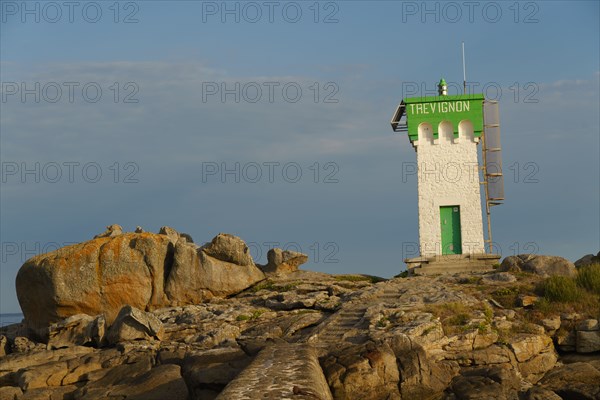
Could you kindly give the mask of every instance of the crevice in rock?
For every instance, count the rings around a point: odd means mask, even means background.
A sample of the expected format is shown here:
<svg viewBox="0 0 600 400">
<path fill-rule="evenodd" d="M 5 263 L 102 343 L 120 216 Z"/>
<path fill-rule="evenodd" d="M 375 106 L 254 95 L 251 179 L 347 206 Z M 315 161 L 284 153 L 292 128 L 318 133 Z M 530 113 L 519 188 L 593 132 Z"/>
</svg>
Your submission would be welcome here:
<svg viewBox="0 0 600 400">
<path fill-rule="evenodd" d="M 170 274 L 173 267 L 175 254 L 175 246 L 170 242 L 167 247 L 165 258 L 163 262 L 163 293 L 165 290 Z M 164 295 L 168 297 L 165 292 Z"/>
</svg>

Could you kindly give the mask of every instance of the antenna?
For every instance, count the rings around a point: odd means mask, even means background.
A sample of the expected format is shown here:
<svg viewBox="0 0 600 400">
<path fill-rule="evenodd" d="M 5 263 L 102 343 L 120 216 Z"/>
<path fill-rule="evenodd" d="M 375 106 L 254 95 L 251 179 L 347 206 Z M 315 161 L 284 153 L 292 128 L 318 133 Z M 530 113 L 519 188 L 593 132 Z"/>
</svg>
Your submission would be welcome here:
<svg viewBox="0 0 600 400">
<path fill-rule="evenodd" d="M 465 45 L 463 40 L 462 43 L 462 52 L 463 70 L 463 94 L 466 94 L 466 72 L 465 53 Z"/>
</svg>

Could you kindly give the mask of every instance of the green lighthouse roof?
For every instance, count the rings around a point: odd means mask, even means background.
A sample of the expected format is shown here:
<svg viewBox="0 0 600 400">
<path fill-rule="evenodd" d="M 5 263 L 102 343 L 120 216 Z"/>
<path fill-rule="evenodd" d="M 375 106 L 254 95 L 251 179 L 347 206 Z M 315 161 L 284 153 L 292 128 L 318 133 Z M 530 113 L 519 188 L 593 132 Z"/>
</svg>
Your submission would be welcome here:
<svg viewBox="0 0 600 400">
<path fill-rule="evenodd" d="M 411 141 L 418 140 L 418 128 L 421 123 L 429 123 L 433 129 L 433 138 L 438 139 L 438 128 L 440 123 L 444 121 L 448 121 L 453 124 L 454 132 L 454 137 L 458 139 L 458 131 L 461 120 L 469 120 L 473 125 L 474 137 L 480 137 L 483 127 L 483 108 L 484 94 L 466 94 L 461 95 L 434 96 L 405 98 L 403 102 L 405 106 L 405 113 L 407 120 L 408 135 Z"/>
<path fill-rule="evenodd" d="M 446 82 L 444 78 L 441 78 L 439 84 L 439 86 L 447 86 Z"/>
</svg>

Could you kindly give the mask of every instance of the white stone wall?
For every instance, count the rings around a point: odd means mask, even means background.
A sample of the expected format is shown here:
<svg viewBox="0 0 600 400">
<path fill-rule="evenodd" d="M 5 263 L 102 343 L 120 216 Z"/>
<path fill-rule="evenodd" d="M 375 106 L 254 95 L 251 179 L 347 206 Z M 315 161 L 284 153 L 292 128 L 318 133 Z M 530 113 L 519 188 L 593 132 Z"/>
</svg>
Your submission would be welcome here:
<svg viewBox="0 0 600 400">
<path fill-rule="evenodd" d="M 459 137 L 454 139 L 452 123 L 445 121 L 439 125 L 439 138 L 434 140 L 431 125 L 424 123 L 419 126 L 419 139 L 413 142 L 417 153 L 418 177 L 419 237 L 421 256 L 442 255 L 440 213 L 440 206 L 460 206 L 460 214 L 462 249 L 463 254 L 485 252 L 484 244 L 477 146 L 479 139 L 473 137 L 473 125 L 468 121 L 462 121 L 459 125 Z"/>
</svg>

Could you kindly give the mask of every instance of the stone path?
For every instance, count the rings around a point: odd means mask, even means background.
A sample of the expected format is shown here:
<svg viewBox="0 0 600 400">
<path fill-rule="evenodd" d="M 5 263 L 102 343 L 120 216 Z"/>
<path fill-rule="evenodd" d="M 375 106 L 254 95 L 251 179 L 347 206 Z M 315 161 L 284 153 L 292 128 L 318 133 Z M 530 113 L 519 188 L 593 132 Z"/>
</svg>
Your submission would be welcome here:
<svg viewBox="0 0 600 400">
<path fill-rule="evenodd" d="M 396 304 L 403 293 L 403 292 L 400 291 L 398 287 L 390 287 L 388 284 L 384 289 L 383 294 L 379 297 L 380 301 L 386 304 Z"/>
<path fill-rule="evenodd" d="M 265 348 L 260 352 L 252 363 L 246 368 L 232 381 L 226 387 L 217 398 L 217 400 L 256 400 L 261 399 L 270 400 L 298 399 L 315 400 L 332 400 L 332 396 L 320 366 L 315 348 L 308 344 L 293 344 L 284 343 L 273 345 Z"/>
<path fill-rule="evenodd" d="M 368 322 L 363 320 L 368 307 L 378 304 L 393 305 L 398 303 L 404 291 L 400 290 L 397 286 L 385 285 L 382 290 L 376 291 L 370 299 L 364 299 L 361 305 L 349 303 L 333 315 L 319 327 L 319 331 L 312 340 L 318 348 L 322 348 L 340 344 L 344 342 L 360 343 L 368 338 Z"/>
<path fill-rule="evenodd" d="M 317 331 L 305 342 L 292 344 L 280 343 L 267 347 L 260 352 L 256 359 L 231 382 L 216 399 L 221 400 L 288 399 L 327 400 L 332 399 L 331 393 L 319 364 L 318 356 L 326 353 L 334 346 L 363 343 L 369 339 L 369 320 L 368 315 L 374 307 L 395 308 L 399 307 L 407 311 L 420 307 L 425 303 L 438 303 L 465 299 L 446 289 L 446 285 L 438 282 L 434 283 L 428 282 L 428 287 L 413 279 L 415 286 L 400 285 L 396 282 L 385 283 L 373 289 L 368 295 L 345 304 L 318 327 Z"/>
<path fill-rule="evenodd" d="M 353 338 L 360 338 L 359 334 L 360 330 L 369 327 L 364 327 L 361 323 L 368 306 L 355 306 L 348 308 L 343 308 L 333 315 L 325 322 L 321 325 L 314 341 L 318 347 L 327 347 L 333 345 L 339 344 L 343 341 Z"/>
</svg>

